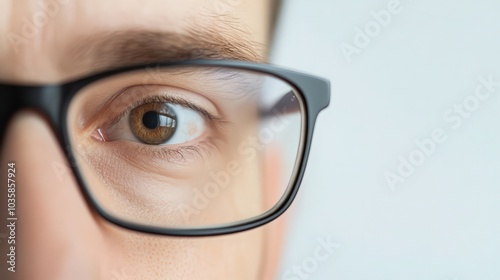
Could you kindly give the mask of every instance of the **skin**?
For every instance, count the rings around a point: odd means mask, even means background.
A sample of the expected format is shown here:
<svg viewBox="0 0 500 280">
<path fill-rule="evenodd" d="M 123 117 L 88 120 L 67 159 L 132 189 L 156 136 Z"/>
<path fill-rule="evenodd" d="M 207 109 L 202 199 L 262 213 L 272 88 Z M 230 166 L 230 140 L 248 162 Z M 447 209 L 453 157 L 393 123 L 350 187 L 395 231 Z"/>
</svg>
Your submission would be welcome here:
<svg viewBox="0 0 500 280">
<path fill-rule="evenodd" d="M 55 172 L 50 162 L 67 164 L 63 150 L 58 144 L 44 117 L 30 110 L 17 113 L 9 124 L 1 152 L 1 164 L 5 167 L 8 161 L 15 160 L 17 168 L 18 232 L 17 274 L 0 274 L 3 279 L 251 279 L 273 279 L 278 265 L 283 223 L 282 219 L 260 228 L 246 232 L 224 236 L 201 238 L 176 238 L 143 234 L 123 229 L 106 222 L 85 201 L 72 173 L 67 171 Z M 29 18 L 40 9 L 35 0 L 2 0 L 0 7 L 0 80 L 11 83 L 57 83 L 93 72 L 92 68 L 72 67 L 70 53 L 66 51 L 79 38 L 103 31 L 124 30 L 138 28 L 154 31 L 185 32 L 194 24 L 201 26 L 220 26 L 231 24 L 244 31 L 249 40 L 255 43 L 254 52 L 261 58 L 265 57 L 269 33 L 269 0 L 240 1 L 204 0 L 176 1 L 172 0 L 152 1 L 100 1 L 96 0 L 76 1 L 67 1 L 53 17 L 30 39 L 15 47 L 6 35 L 10 32 L 19 33 L 23 25 L 23 17 Z M 223 16 L 213 16 L 220 9 L 228 14 Z M 8 248 L 2 243 L 2 253 Z M 1 273 L 6 273 L 3 264 Z"/>
</svg>

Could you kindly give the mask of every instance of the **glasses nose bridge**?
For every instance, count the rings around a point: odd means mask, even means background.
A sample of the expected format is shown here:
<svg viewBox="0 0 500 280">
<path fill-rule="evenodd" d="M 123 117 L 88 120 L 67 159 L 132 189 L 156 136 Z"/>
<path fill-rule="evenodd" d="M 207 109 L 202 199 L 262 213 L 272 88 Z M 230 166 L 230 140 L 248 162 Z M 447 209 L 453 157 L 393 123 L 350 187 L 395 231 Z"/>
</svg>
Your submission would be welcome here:
<svg viewBox="0 0 500 280">
<path fill-rule="evenodd" d="M 63 99 L 62 98 L 62 90 L 60 86 L 41 86 L 43 87 L 25 86 L 3 85 L 0 84 L 0 144 L 3 144 L 3 141 L 8 123 L 15 113 L 21 110 L 26 109 L 33 110 L 47 118 L 51 127 L 55 130 L 59 130 L 61 123 L 61 118 L 60 118 Z"/>
</svg>

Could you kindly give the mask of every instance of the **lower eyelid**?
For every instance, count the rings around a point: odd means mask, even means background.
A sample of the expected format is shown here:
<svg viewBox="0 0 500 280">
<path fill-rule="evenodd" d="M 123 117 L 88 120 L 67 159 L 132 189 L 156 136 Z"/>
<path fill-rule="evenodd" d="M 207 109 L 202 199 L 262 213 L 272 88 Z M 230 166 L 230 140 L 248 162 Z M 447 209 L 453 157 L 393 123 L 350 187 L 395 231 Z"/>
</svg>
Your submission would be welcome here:
<svg viewBox="0 0 500 280">
<path fill-rule="evenodd" d="M 175 147 L 141 145 L 138 143 L 133 143 L 133 147 L 128 147 L 126 150 L 136 155 L 140 155 L 145 158 L 146 161 L 151 162 L 159 161 L 161 163 L 168 162 L 175 165 L 187 165 L 196 160 L 204 160 L 209 159 L 213 152 L 220 149 L 215 142 L 210 139 L 205 139 L 201 141 L 187 145 L 182 145 Z"/>
<path fill-rule="evenodd" d="M 98 169 L 105 170 L 116 170 L 125 168 L 127 170 L 135 170 L 143 172 L 149 176 L 161 176 L 157 178 L 175 178 L 179 179 L 192 177 L 192 167 L 199 165 L 203 165 L 206 160 L 212 158 L 216 155 L 220 156 L 221 147 L 216 139 L 206 138 L 201 141 L 187 145 L 171 148 L 140 145 L 141 144 L 128 141 L 119 141 L 98 143 L 94 142 L 82 143 L 85 151 L 80 153 L 85 156 L 87 162 Z M 106 180 L 110 178 L 102 178 Z"/>
</svg>

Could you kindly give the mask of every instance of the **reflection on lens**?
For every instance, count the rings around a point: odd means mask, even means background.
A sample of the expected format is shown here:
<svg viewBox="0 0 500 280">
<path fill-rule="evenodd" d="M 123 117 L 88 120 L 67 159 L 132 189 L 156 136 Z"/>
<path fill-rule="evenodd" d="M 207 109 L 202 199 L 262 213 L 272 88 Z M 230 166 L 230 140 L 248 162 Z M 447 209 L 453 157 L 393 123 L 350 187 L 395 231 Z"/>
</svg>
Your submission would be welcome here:
<svg viewBox="0 0 500 280">
<path fill-rule="evenodd" d="M 301 95 L 287 82 L 267 74 L 232 68 L 212 67 L 177 66 L 160 68 L 155 71 L 133 71 L 105 78 L 83 88 L 75 97 L 70 105 L 67 123 L 72 149 L 79 170 L 92 197 L 106 213 L 118 219 L 148 226 L 185 229 L 196 228 L 211 228 L 251 220 L 277 207 L 289 193 L 301 154 L 304 131 L 305 112 Z"/>
</svg>

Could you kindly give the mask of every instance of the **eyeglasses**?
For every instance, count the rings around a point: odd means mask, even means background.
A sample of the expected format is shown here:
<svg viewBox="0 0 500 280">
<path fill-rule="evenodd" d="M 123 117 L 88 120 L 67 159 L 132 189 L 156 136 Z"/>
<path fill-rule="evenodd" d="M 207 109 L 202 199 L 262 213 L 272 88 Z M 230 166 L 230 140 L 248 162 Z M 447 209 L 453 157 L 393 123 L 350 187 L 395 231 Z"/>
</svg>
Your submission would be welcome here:
<svg viewBox="0 0 500 280">
<path fill-rule="evenodd" d="M 182 236 L 205 236 L 233 233 L 258 227 L 275 219 L 287 209 L 296 195 L 305 170 L 315 122 L 319 112 L 328 106 L 330 97 L 329 82 L 323 79 L 263 64 L 237 61 L 213 60 L 191 60 L 185 61 L 156 63 L 111 70 L 60 85 L 36 86 L 0 85 L 0 128 L 2 139 L 7 121 L 14 112 L 26 107 L 34 108 L 46 114 L 61 145 L 66 148 L 68 160 L 86 199 L 102 217 L 115 224 L 129 229 L 149 233 Z"/>
</svg>

